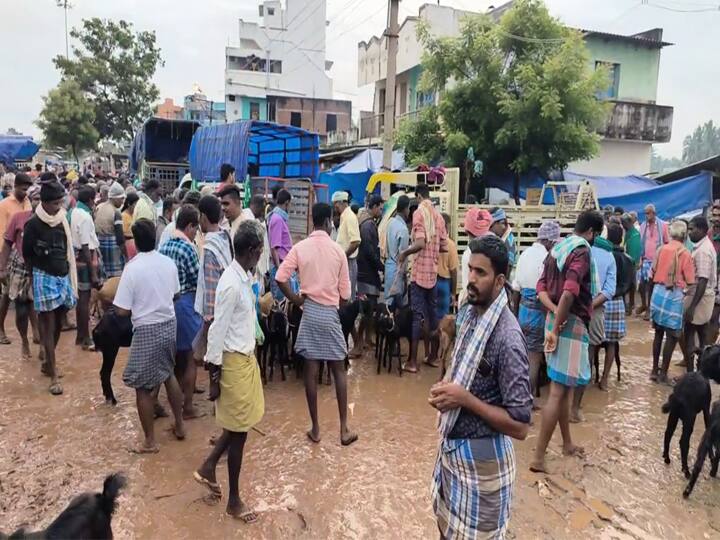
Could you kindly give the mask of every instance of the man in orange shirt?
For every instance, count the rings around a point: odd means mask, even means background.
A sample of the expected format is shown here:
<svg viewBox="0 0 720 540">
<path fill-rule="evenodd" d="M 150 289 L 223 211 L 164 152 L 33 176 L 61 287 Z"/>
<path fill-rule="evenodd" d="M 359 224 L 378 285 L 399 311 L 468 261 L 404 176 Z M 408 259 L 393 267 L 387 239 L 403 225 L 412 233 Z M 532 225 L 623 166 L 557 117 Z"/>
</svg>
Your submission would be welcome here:
<svg viewBox="0 0 720 540">
<path fill-rule="evenodd" d="M 653 365 L 650 377 L 652 381 L 668 383 L 667 373 L 672 355 L 683 329 L 683 291 L 686 287 L 695 283 L 695 271 L 691 255 L 684 246 L 687 229 L 686 223 L 676 220 L 669 226 L 670 242 L 660 247 L 654 261 L 651 274 L 654 285 L 650 305 L 651 316 L 655 332 L 653 347 Z M 661 347 L 662 349 L 662 366 L 658 370 Z M 663 348 L 663 339 L 665 335 L 665 343 Z"/>
<path fill-rule="evenodd" d="M 26 173 L 18 173 L 15 177 L 13 192 L 6 198 L 0 201 L 0 237 L 1 239 L 4 235 L 11 218 L 19 212 L 32 210 L 31 204 L 27 196 L 27 192 L 33 182 L 31 177 Z M 10 340 L 7 338 L 4 325 L 9 305 L 9 298 L 7 284 L 4 280 L 1 287 L 2 294 L 0 298 L 0 344 L 11 344 Z"/>
<path fill-rule="evenodd" d="M 304 377 L 307 401 L 313 427 L 306 433 L 312 442 L 319 443 L 320 437 L 317 408 L 317 385 L 320 362 L 325 361 L 332 372 L 335 383 L 340 417 L 340 437 L 342 446 L 350 445 L 358 439 L 357 434 L 351 432 L 347 424 L 347 387 L 344 360 L 347 355 L 347 345 L 343 334 L 338 311 L 339 305 L 348 301 L 352 296 L 347 257 L 342 247 L 330 238 L 332 209 L 327 203 L 316 203 L 312 209 L 312 214 L 314 229 L 310 236 L 293 246 L 280 265 L 275 278 L 282 293 L 294 304 L 304 309 L 294 350 L 305 359 Z M 295 293 L 289 282 L 295 271 L 299 274 L 300 294 Z"/>
</svg>

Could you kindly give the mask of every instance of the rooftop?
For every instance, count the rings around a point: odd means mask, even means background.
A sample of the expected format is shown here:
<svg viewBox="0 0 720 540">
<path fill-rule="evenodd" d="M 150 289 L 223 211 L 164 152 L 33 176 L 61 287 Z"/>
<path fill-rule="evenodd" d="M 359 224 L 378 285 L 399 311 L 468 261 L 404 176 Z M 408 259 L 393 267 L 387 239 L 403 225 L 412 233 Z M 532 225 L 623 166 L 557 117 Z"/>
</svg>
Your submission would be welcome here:
<svg viewBox="0 0 720 540">
<path fill-rule="evenodd" d="M 642 32 L 629 35 L 623 35 L 585 29 L 579 29 L 585 37 L 598 37 L 602 39 L 609 40 L 620 41 L 642 45 L 653 48 L 660 48 L 673 45 L 673 43 L 662 41 L 663 29 L 659 28 L 655 28 Z"/>
</svg>

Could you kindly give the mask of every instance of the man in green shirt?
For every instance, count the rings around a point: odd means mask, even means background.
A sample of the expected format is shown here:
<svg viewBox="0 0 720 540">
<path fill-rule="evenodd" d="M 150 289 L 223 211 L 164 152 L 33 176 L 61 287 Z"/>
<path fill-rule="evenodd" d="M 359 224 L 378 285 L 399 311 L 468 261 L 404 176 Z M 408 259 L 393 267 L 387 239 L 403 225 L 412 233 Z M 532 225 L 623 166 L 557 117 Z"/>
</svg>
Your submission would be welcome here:
<svg viewBox="0 0 720 540">
<path fill-rule="evenodd" d="M 632 216 L 626 213 L 621 217 L 621 222 L 625 232 L 624 237 L 624 245 L 627 255 L 632 259 L 635 270 L 632 285 L 628 294 L 628 299 L 626 303 L 626 314 L 629 315 L 634 312 L 635 302 L 635 297 L 637 285 L 636 281 L 637 277 L 636 273 L 639 268 L 642 252 L 642 248 L 641 235 L 634 225 Z"/>
</svg>

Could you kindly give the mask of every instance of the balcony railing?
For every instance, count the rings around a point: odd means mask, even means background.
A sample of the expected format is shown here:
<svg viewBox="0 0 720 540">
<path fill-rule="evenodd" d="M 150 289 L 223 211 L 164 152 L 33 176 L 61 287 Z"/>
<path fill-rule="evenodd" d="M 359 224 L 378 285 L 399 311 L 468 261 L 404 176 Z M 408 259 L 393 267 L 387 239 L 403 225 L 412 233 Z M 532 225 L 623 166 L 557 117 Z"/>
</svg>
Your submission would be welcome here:
<svg viewBox="0 0 720 540">
<path fill-rule="evenodd" d="M 383 137 L 384 129 L 384 114 L 374 114 L 376 115 L 361 116 L 359 129 L 360 133 L 360 139 L 363 140 Z M 414 111 L 409 111 L 396 116 L 395 119 L 395 128 L 399 125 L 402 120 L 407 119 L 415 119 L 421 110 L 416 110 Z"/>
<path fill-rule="evenodd" d="M 671 138 L 673 114 L 673 107 L 654 104 L 624 101 L 613 101 L 613 107 L 604 127 L 599 133 L 607 139 L 636 141 L 658 143 L 668 142 Z"/>
</svg>

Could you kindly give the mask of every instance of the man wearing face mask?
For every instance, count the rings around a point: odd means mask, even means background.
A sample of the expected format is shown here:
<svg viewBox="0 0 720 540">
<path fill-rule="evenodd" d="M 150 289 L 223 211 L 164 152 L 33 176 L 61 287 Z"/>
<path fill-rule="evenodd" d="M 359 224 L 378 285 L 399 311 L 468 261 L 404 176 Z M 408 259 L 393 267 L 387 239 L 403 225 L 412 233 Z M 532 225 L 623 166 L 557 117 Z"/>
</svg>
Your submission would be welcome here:
<svg viewBox="0 0 720 540">
<path fill-rule="evenodd" d="M 536 472 L 546 472 L 545 454 L 556 425 L 560 424 L 563 442 L 563 455 L 583 455 L 583 449 L 572 442 L 569 426 L 569 414 L 575 388 L 587 385 L 590 379 L 590 368 L 588 352 L 589 337 L 588 330 L 593 310 L 593 300 L 601 291 L 600 280 L 591 256 L 591 245 L 601 233 L 604 225 L 602 215 L 592 209 L 582 213 L 576 221 L 574 233 L 555 245 L 546 259 L 542 275 L 537 284 L 538 298 L 548 311 L 545 329 L 545 347 L 548 377 L 551 381 L 549 397 L 542 411 L 542 421 L 534 458 L 529 469 Z"/>
<path fill-rule="evenodd" d="M 429 404 L 441 412 L 439 430 L 442 437 L 437 456 L 433 478 L 432 495 L 433 507 L 442 538 L 503 538 L 508 526 L 516 471 L 512 438 L 523 440 L 527 436 L 532 407 L 527 350 L 521 328 L 510 309 L 505 288 L 509 264 L 507 247 L 501 239 L 492 234 L 471 240 L 470 251 L 467 302 L 460 310 L 457 321 L 458 333 L 454 356 L 444 380 L 431 387 Z"/>
</svg>

